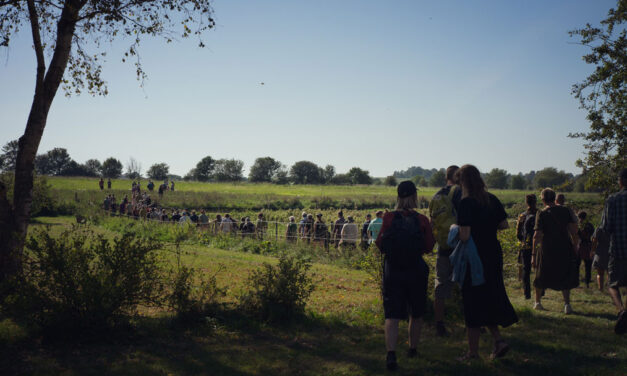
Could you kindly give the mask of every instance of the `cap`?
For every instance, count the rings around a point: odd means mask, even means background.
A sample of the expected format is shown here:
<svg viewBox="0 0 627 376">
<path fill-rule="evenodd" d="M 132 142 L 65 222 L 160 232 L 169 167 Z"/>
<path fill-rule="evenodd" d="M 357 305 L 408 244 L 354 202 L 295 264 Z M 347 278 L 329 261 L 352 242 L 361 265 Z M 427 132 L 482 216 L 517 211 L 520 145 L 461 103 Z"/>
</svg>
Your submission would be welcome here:
<svg viewBox="0 0 627 376">
<path fill-rule="evenodd" d="M 397 187 L 397 191 L 399 199 L 400 198 L 405 198 L 411 196 L 417 192 L 417 189 L 415 185 L 412 181 L 408 180 L 401 182 Z"/>
</svg>

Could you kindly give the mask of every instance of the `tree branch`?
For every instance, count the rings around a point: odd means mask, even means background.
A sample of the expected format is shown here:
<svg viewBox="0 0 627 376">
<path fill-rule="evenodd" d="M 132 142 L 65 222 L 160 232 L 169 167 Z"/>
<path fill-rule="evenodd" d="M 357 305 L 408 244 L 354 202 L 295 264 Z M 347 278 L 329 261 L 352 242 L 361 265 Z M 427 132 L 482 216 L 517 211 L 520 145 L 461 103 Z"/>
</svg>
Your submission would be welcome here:
<svg viewBox="0 0 627 376">
<path fill-rule="evenodd" d="M 37 62 L 36 91 L 41 90 L 44 79 L 46 67 L 45 63 L 43 47 L 41 41 L 39 19 L 35 5 L 33 0 L 29 0 L 27 1 L 32 34 L 33 38 L 34 47 L 36 55 Z"/>
</svg>

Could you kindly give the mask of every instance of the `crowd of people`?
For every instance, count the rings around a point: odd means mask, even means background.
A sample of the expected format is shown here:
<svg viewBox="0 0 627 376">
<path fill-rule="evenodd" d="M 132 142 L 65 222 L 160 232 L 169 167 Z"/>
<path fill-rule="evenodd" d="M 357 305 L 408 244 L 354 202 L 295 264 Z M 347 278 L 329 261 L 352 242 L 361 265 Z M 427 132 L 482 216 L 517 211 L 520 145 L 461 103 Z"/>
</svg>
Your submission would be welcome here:
<svg viewBox="0 0 627 376">
<path fill-rule="evenodd" d="M 396 350 L 399 320 L 409 319 L 408 357 L 415 357 L 426 306 L 429 269 L 422 256 L 437 247 L 433 306 L 437 336 L 448 336 L 444 308 L 455 284 L 459 284 L 468 340 L 468 351 L 458 360 L 465 361 L 478 358 L 479 338 L 481 331 L 487 328 L 493 338 L 494 346 L 490 358 L 495 359 L 506 355 L 511 348 L 500 334 L 500 329 L 516 323 L 518 318 L 506 292 L 503 276 L 503 251 L 496 233 L 509 227 L 505 210 L 499 199 L 487 191 L 479 170 L 471 165 L 451 166 L 446 170 L 446 186 L 439 190 L 429 203 L 429 217 L 416 212 L 419 205 L 416 186 L 410 181 L 403 181 L 397 187 L 397 203 L 394 211 L 376 211 L 374 218 L 369 214 L 359 226 L 355 218 L 338 211 L 336 219 L 327 225 L 322 215 L 303 212 L 300 221 L 290 216 L 284 236 L 288 242 L 303 242 L 327 249 L 333 247 L 347 253 L 359 246 L 364 250 L 375 244 L 383 255 L 383 274 L 382 289 L 385 320 L 386 366 L 390 371 L 397 368 Z M 565 196 L 547 188 L 539 194 L 543 208 L 538 208 L 536 195 L 530 193 L 525 199 L 527 210 L 518 216 L 516 233 L 521 245 L 519 255 L 519 277 L 522 282 L 524 298 L 532 298 L 531 274 L 534 269 L 534 310 L 545 310 L 541 301 L 547 290 L 561 291 L 564 301 L 564 314 L 573 314 L 569 291 L 579 286 L 579 269 L 584 264 L 584 282 L 588 288 L 592 282 L 592 267 L 597 270 L 597 287 L 603 291 L 607 273 L 609 292 L 618 314 L 614 330 L 618 335 L 627 332 L 627 316 L 619 288 L 627 286 L 627 168 L 619 176 L 620 191 L 606 201 L 600 225 L 595 229 L 584 210 L 576 213 L 565 204 Z M 104 202 L 104 209 L 133 217 L 160 221 L 195 224 L 217 234 L 231 234 L 264 239 L 268 231 L 268 222 L 260 212 L 254 222 L 247 216 L 238 221 L 228 213 L 211 219 L 202 211 L 168 211 L 159 207 L 134 182 L 131 200 L 126 195 L 118 206 L 114 195 L 108 195 Z"/>
</svg>

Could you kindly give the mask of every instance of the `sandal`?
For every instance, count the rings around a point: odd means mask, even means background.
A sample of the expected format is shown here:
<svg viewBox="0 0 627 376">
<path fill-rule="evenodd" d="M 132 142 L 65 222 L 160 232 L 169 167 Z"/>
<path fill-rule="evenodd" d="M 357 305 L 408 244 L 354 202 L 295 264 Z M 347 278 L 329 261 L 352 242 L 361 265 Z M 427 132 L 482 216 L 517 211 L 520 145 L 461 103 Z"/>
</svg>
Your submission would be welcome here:
<svg viewBox="0 0 627 376">
<path fill-rule="evenodd" d="M 490 359 L 494 360 L 495 359 L 500 358 L 506 355 L 510 349 L 510 347 L 503 339 L 495 341 L 494 349 L 491 355 L 490 354 Z"/>
<path fill-rule="evenodd" d="M 462 362 L 468 362 L 473 360 L 480 359 L 480 358 L 478 354 L 472 354 L 468 352 L 463 355 L 463 356 L 456 358 L 457 361 Z"/>
</svg>

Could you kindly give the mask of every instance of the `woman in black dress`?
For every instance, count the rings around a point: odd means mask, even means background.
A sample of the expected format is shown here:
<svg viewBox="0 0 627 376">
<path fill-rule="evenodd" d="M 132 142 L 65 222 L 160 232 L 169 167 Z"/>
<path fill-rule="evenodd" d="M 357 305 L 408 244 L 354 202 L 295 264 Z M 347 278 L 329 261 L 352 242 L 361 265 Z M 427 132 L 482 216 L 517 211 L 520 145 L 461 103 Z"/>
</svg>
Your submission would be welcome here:
<svg viewBox="0 0 627 376">
<path fill-rule="evenodd" d="M 459 205 L 458 218 L 458 224 L 460 228 L 460 240 L 467 241 L 471 236 L 476 245 L 479 257 L 483 265 L 485 283 L 478 286 L 472 286 L 470 278 L 470 272 L 466 272 L 466 279 L 462 288 L 462 296 L 465 320 L 468 334 L 469 352 L 460 360 L 466 360 L 478 357 L 478 348 L 480 331 L 480 327 L 488 327 L 495 341 L 491 358 L 503 357 L 509 351 L 509 345 L 502 339 L 498 326 L 507 327 L 519 321 L 506 293 L 503 277 L 503 258 L 501 246 L 497 238 L 497 231 L 508 228 L 507 216 L 501 203 L 496 196 L 486 192 L 484 183 L 477 168 L 471 165 L 463 165 L 460 170 L 460 181 L 462 188 L 462 200 Z"/>
</svg>

